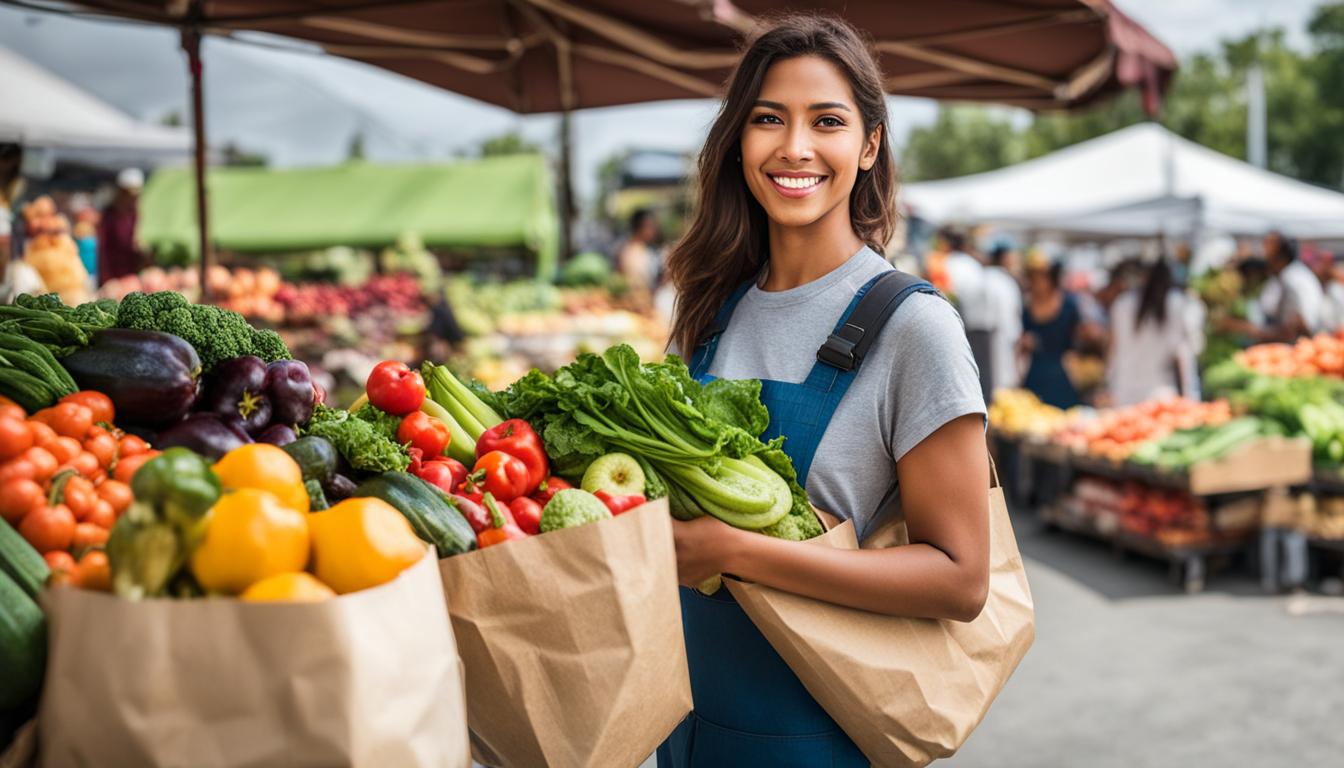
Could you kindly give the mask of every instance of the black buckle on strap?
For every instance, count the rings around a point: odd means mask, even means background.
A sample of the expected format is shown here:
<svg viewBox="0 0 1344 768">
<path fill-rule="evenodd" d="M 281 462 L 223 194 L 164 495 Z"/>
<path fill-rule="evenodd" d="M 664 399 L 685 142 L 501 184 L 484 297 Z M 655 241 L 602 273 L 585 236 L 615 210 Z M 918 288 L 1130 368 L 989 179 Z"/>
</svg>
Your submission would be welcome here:
<svg viewBox="0 0 1344 768">
<path fill-rule="evenodd" d="M 854 370 L 857 366 L 859 361 L 855 354 L 856 341 L 852 341 L 837 333 L 833 333 L 817 351 L 817 360 L 846 372 Z M 858 338 L 862 338 L 863 330 L 847 323 L 840 333 L 851 330 L 857 331 Z"/>
</svg>

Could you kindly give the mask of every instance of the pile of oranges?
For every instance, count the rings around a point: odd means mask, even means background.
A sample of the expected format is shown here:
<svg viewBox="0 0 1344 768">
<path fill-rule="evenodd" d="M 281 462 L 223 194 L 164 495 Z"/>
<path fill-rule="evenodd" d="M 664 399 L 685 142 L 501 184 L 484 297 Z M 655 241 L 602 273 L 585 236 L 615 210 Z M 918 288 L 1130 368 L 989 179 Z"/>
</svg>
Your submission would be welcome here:
<svg viewBox="0 0 1344 768">
<path fill-rule="evenodd" d="M 58 403 L 30 415 L 13 402 L 0 397 L 0 516 L 46 559 L 56 582 L 66 581 L 91 589 L 108 589 L 111 580 L 104 547 L 113 524 L 134 500 L 129 481 L 141 464 L 159 453 L 139 437 L 121 432 L 113 426 L 115 414 L 111 398 L 96 391 L 82 391 L 64 397 Z"/>
</svg>

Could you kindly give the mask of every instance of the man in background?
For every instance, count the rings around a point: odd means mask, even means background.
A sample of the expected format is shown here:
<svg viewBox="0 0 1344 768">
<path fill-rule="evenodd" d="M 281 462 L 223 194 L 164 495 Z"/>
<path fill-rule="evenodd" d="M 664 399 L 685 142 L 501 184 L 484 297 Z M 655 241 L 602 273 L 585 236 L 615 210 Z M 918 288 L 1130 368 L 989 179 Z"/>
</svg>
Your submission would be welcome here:
<svg viewBox="0 0 1344 768">
<path fill-rule="evenodd" d="M 991 344 L 992 385 L 994 390 L 1018 388 L 1021 379 L 1017 364 L 1016 347 L 1022 332 L 1022 288 L 1015 275 L 1018 255 L 1014 249 L 1005 244 L 998 244 L 990 251 L 989 264 L 984 270 L 985 292 L 994 317 Z"/>
<path fill-rule="evenodd" d="M 979 370 L 983 396 L 986 402 L 991 402 L 994 377 L 992 340 L 996 319 L 994 308 L 987 295 L 984 266 L 981 261 L 967 251 L 966 237 L 960 232 L 952 229 L 944 229 L 939 235 L 948 248 L 945 267 L 950 289 L 962 318 L 975 362 Z"/>
<path fill-rule="evenodd" d="M 145 255 L 139 247 L 136 235 L 138 220 L 138 201 L 144 182 L 144 175 L 138 168 L 127 168 L 117 176 L 117 191 L 112 201 L 104 210 L 98 226 L 97 268 L 99 285 L 113 279 L 135 274 L 144 266 Z"/>
</svg>

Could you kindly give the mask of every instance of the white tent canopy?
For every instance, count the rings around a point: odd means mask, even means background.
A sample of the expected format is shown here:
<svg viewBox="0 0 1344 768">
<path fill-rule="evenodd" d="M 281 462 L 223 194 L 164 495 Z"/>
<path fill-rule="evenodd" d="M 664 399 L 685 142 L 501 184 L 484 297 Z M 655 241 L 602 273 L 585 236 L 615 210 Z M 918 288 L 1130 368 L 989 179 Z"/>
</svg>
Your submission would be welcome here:
<svg viewBox="0 0 1344 768">
<path fill-rule="evenodd" d="M 1259 234 L 1275 228 L 1297 237 L 1323 239 L 1344 238 L 1344 194 L 1306 184 L 1253 166 L 1177 136 L 1156 123 L 1142 123 L 1041 157 L 999 170 L 957 178 L 905 185 L 901 196 L 912 214 L 934 223 L 993 223 L 1066 233 L 1117 236 Z"/>
<path fill-rule="evenodd" d="M 29 148 L 53 151 L 59 156 L 114 163 L 146 163 L 189 156 L 193 145 L 189 130 L 141 122 L 9 50 L 0 47 L 0 75 L 4 96 L 0 100 L 0 141 L 18 142 Z"/>
</svg>

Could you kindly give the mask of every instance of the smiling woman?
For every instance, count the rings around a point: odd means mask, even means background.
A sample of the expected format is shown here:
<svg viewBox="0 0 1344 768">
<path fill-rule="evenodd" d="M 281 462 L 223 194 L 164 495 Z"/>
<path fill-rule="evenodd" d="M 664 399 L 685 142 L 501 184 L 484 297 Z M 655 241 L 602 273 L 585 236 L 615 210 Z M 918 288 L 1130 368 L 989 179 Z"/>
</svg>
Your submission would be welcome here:
<svg viewBox="0 0 1344 768">
<path fill-rule="evenodd" d="M 680 298 L 672 338 L 696 378 L 758 379 L 771 418 L 763 438 L 785 437 L 783 447 L 814 504 L 852 523 L 861 539 L 888 520 L 903 516 L 910 544 L 886 549 L 843 550 L 774 538 L 731 527 L 709 515 L 673 524 L 680 581 L 690 586 L 720 572 L 817 600 L 890 615 L 972 621 L 985 603 L 988 580 L 988 466 L 983 431 L 985 409 L 969 347 L 956 311 L 923 280 L 894 271 L 880 255 L 893 230 L 895 180 L 881 76 L 863 37 L 842 21 L 823 16 L 785 16 L 759 36 L 743 55 L 699 159 L 699 207 L 667 264 Z M 706 595 L 684 589 L 682 611 L 695 710 L 658 751 L 659 766 L 861 766 L 869 762 L 805 688 L 729 594 Z"/>
</svg>

